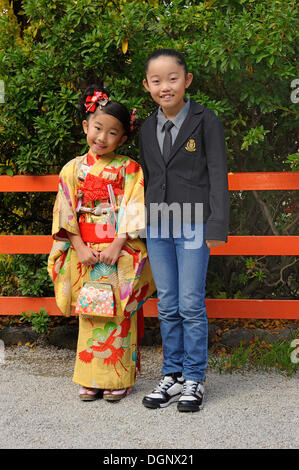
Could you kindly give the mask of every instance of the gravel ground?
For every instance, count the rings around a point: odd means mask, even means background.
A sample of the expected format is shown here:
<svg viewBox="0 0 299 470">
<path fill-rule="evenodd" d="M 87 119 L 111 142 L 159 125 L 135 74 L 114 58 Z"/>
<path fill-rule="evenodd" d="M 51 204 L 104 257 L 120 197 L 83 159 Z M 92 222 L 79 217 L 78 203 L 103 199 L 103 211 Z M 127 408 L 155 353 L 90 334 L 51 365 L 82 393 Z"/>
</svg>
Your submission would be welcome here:
<svg viewBox="0 0 299 470">
<path fill-rule="evenodd" d="M 93 402 L 81 402 L 77 396 L 78 386 L 72 382 L 72 377 L 75 352 L 42 345 L 31 349 L 23 346 L 15 348 L 7 348 L 0 369 L 0 449 L 7 449 L 265 449 L 282 448 L 295 449 L 299 448 L 298 429 L 298 373 L 289 380 L 276 372 L 254 372 L 221 374 L 208 370 L 206 383 L 207 401 L 204 409 L 196 413 L 179 413 L 174 404 L 163 410 L 150 410 L 143 407 L 141 403 L 143 395 L 152 390 L 160 376 L 161 362 L 161 353 L 158 347 L 142 347 L 143 369 L 130 395 L 118 403 L 110 403 L 100 400 Z"/>
</svg>

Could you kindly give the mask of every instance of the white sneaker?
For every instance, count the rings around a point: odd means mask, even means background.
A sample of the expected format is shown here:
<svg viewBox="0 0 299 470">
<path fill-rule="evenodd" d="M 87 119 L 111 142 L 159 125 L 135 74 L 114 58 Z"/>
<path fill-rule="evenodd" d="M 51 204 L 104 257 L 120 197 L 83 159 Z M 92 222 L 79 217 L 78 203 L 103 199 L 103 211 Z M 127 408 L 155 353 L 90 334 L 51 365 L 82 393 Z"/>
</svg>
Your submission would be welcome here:
<svg viewBox="0 0 299 470">
<path fill-rule="evenodd" d="M 172 403 L 178 401 L 181 394 L 184 381 L 182 377 L 181 373 L 174 373 L 165 376 L 160 382 L 156 388 L 154 389 L 152 393 L 144 397 L 142 402 L 144 406 L 153 409 L 166 407 Z"/>
<path fill-rule="evenodd" d="M 194 412 L 203 409 L 205 397 L 205 389 L 203 383 L 189 380 L 185 380 L 183 387 L 182 393 L 179 399 L 177 407 L 178 411 L 185 412 Z"/>
</svg>

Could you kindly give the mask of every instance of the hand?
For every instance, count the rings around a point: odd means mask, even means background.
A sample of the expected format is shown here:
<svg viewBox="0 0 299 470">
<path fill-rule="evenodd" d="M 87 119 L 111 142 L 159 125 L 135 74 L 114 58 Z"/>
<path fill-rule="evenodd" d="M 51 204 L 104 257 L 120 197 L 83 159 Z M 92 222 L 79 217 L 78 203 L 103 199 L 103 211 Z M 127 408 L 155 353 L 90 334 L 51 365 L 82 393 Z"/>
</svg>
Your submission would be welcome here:
<svg viewBox="0 0 299 470">
<path fill-rule="evenodd" d="M 99 252 L 85 245 L 83 245 L 76 249 L 76 250 L 78 257 L 80 263 L 87 266 L 94 266 L 99 260 Z"/>
<path fill-rule="evenodd" d="M 122 247 L 115 246 L 112 242 L 107 248 L 100 252 L 99 257 L 100 261 L 105 263 L 109 265 L 114 265 L 117 261 Z"/>
<path fill-rule="evenodd" d="M 83 241 L 80 234 L 74 234 L 70 232 L 67 231 L 67 233 L 68 237 L 74 248 L 77 254 L 80 263 L 85 265 L 88 266 L 92 266 L 96 264 L 98 262 L 99 258 L 99 252 L 87 246 Z"/>
<path fill-rule="evenodd" d="M 121 251 L 128 238 L 126 234 L 125 236 L 120 236 L 114 239 L 114 241 L 106 248 L 102 251 L 101 251 L 99 256 L 100 260 L 110 265 L 114 265 L 117 261 L 119 257 Z"/>
<path fill-rule="evenodd" d="M 220 246 L 226 243 L 225 241 L 219 240 L 206 240 L 206 245 L 207 245 L 209 249 L 219 246 Z"/>
</svg>

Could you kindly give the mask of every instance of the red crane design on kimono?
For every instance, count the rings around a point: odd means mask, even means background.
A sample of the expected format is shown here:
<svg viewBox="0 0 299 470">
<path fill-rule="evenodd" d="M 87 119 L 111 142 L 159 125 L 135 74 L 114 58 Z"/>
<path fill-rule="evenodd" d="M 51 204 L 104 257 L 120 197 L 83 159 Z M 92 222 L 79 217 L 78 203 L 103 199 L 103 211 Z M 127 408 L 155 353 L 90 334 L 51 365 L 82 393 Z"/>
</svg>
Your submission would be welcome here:
<svg viewBox="0 0 299 470">
<path fill-rule="evenodd" d="M 79 355 L 80 360 L 87 363 L 91 362 L 93 358 L 99 358 L 104 360 L 104 364 L 108 365 L 112 364 L 116 373 L 119 376 L 115 365 L 119 362 L 126 371 L 127 371 L 121 360 L 126 348 L 129 347 L 130 339 L 130 334 L 129 332 L 131 323 L 130 318 L 125 318 L 118 326 L 113 322 L 109 321 L 105 326 L 104 329 L 99 328 L 93 329 L 92 337 L 88 341 L 88 348 L 80 352 Z"/>
<path fill-rule="evenodd" d="M 115 365 L 119 362 L 126 372 L 127 370 L 121 361 L 126 349 L 130 347 L 131 333 L 129 332 L 131 324 L 131 316 L 136 314 L 142 311 L 141 308 L 143 304 L 146 300 L 145 296 L 149 286 L 147 284 L 133 293 L 128 304 L 124 312 L 125 317 L 119 325 L 110 320 L 106 323 L 103 329 L 99 328 L 95 328 L 92 333 L 92 337 L 87 342 L 87 348 L 79 353 L 79 359 L 86 363 L 90 363 L 94 357 L 104 359 L 104 364 L 108 365 L 113 364 L 115 372 L 119 376 Z M 138 320 L 139 326 L 143 331 L 143 315 L 141 312 L 141 317 Z M 91 319 L 87 320 L 94 326 Z M 137 357 L 137 367 L 139 361 Z M 143 334 L 139 332 L 142 338 Z"/>
</svg>

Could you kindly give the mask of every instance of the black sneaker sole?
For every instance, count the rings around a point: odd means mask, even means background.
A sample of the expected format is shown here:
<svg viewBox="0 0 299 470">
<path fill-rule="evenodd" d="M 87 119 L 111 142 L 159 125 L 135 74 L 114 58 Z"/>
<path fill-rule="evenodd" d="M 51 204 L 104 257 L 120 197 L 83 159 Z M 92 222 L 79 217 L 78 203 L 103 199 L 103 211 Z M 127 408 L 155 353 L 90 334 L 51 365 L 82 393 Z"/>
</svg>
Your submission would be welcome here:
<svg viewBox="0 0 299 470">
<path fill-rule="evenodd" d="M 154 409 L 160 408 L 160 404 L 152 403 L 154 402 L 149 402 L 145 400 L 142 400 L 142 404 L 147 408 Z"/>
<path fill-rule="evenodd" d="M 164 408 L 168 406 L 173 403 L 178 402 L 180 395 L 177 395 L 173 397 L 168 401 L 163 403 L 148 399 L 144 398 L 142 401 L 142 404 L 146 407 L 152 409 Z"/>
<path fill-rule="evenodd" d="M 180 401 L 182 402 L 178 402 L 177 408 L 179 412 L 196 412 L 202 410 L 204 406 L 204 405 L 203 401 L 201 404 L 189 402 L 187 400 L 186 402 Z"/>
</svg>

